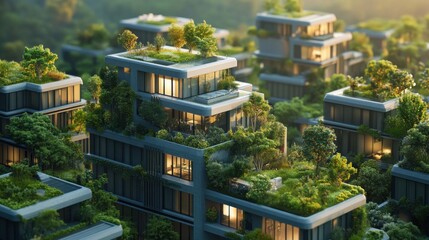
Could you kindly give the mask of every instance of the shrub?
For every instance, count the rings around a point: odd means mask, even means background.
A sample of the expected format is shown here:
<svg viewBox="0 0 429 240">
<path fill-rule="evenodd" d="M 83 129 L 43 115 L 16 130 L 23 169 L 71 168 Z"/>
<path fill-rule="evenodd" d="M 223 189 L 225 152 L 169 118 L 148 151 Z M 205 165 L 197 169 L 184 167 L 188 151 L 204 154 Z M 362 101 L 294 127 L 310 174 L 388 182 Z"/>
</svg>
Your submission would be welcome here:
<svg viewBox="0 0 429 240">
<path fill-rule="evenodd" d="M 382 240 L 383 238 L 383 232 L 379 230 L 372 230 L 374 229 L 367 231 L 365 235 L 365 239 L 368 240 Z"/>
<path fill-rule="evenodd" d="M 263 201 L 266 196 L 268 190 L 270 190 L 271 186 L 270 180 L 266 175 L 262 174 L 255 175 L 257 176 L 252 177 L 250 181 L 251 185 L 249 192 L 247 192 L 246 197 L 247 198 L 259 203 Z"/>
<path fill-rule="evenodd" d="M 238 86 L 238 85 L 235 81 L 235 77 L 233 76 L 228 76 L 224 78 L 223 78 L 218 82 L 217 87 L 218 90 L 222 89 L 227 90 L 237 90 Z"/>
<path fill-rule="evenodd" d="M 216 208 L 215 207 L 211 207 L 207 209 L 206 214 L 206 218 L 208 222 L 216 222 L 218 218 L 218 212 Z"/>
<path fill-rule="evenodd" d="M 174 142 L 179 144 L 183 144 L 185 141 L 185 139 L 182 133 L 178 132 L 174 135 L 174 136 L 172 140 Z"/>
<path fill-rule="evenodd" d="M 219 144 L 228 140 L 228 138 L 225 134 L 224 130 L 221 128 L 214 126 L 210 126 L 208 129 L 206 136 L 206 139 L 210 146 L 214 145 Z"/>
<path fill-rule="evenodd" d="M 211 188 L 219 190 L 223 189 L 227 186 L 228 180 L 224 174 L 224 170 L 222 165 L 220 163 L 213 161 L 208 161 L 206 165 L 206 171 L 208 180 L 208 184 Z"/>
<path fill-rule="evenodd" d="M 169 130 L 163 129 L 159 130 L 156 134 L 156 137 L 161 139 L 169 141 L 171 137 L 169 132 L 167 131 Z"/>
<path fill-rule="evenodd" d="M 388 223 L 384 225 L 382 230 L 383 230 L 389 235 L 390 239 L 391 240 L 401 240 L 405 239 L 410 240 L 418 240 L 420 235 L 420 233 L 419 229 L 415 225 L 410 222 L 406 223 L 400 220 L 396 223 Z"/>
<path fill-rule="evenodd" d="M 200 134 L 195 134 L 197 135 L 191 135 L 187 137 L 185 141 L 185 145 L 196 148 L 203 149 L 209 147 L 209 144 L 204 137 Z"/>
</svg>

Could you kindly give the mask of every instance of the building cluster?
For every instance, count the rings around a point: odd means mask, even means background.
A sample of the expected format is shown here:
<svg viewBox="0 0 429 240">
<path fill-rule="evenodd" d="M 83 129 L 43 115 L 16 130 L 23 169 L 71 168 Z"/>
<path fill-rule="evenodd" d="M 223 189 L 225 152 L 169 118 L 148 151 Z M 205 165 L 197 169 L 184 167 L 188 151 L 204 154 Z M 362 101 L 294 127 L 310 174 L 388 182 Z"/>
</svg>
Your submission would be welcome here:
<svg viewBox="0 0 429 240">
<path fill-rule="evenodd" d="M 111 130 L 101 131 L 89 128 L 87 134 L 73 135 L 72 140 L 80 144 L 87 159 L 93 162 L 92 170 L 95 177 L 106 174 L 108 178 L 106 190 L 118 197 L 117 205 L 123 217 L 132 221 L 137 229 L 139 238 L 143 238 L 150 216 L 161 216 L 171 221 L 181 240 L 194 239 L 225 239 L 226 234 L 240 230 L 250 231 L 258 228 L 276 240 L 316 240 L 329 239 L 335 228 L 348 229 L 354 227 L 353 212 L 366 203 L 365 196 L 360 194 L 309 216 L 302 216 L 251 202 L 208 188 L 206 170 L 207 154 L 226 154 L 215 147 L 199 149 L 154 137 L 147 136 L 140 138 Z M 226 131 L 248 126 L 248 120 L 243 112 L 243 106 L 252 96 L 252 84 L 237 81 L 237 89 L 218 89 L 218 82 L 233 73 L 238 80 L 245 80 L 248 75 L 248 54 L 240 59 L 222 56 L 182 63 L 165 62 L 154 59 L 146 61 L 129 57 L 128 51 L 106 55 L 105 62 L 118 70 L 118 80 L 126 81 L 137 97 L 133 105 L 133 124 L 148 124 L 139 111 L 142 101 L 157 100 L 167 114 L 169 122 L 177 123 L 169 126 L 170 130 L 188 136 L 215 126 Z M 274 102 L 303 96 L 311 86 L 306 77 L 313 69 L 323 69 L 323 79 L 335 73 L 354 74 L 362 69 L 363 54 L 348 49 L 348 44 L 352 37 L 351 33 L 334 33 L 335 14 L 315 13 L 300 17 L 291 17 L 261 12 L 256 18 L 256 36 L 260 45 L 255 55 L 263 67 L 260 76 L 271 96 L 270 101 Z M 400 141 L 383 133 L 385 117 L 399 106 L 397 98 L 383 103 L 343 95 L 344 88 L 327 94 L 324 99 L 323 124 L 334 129 L 337 136 L 338 151 L 345 155 L 352 152 L 375 156 L 388 154 L 398 161 Z M 44 84 L 22 83 L 0 87 L 0 128 L 3 133 L 10 118 L 25 113 L 39 112 L 49 116 L 55 126 L 65 130 L 72 122 L 75 111 L 84 107 L 85 103 L 81 96 L 82 79 L 71 76 L 63 80 Z M 41 181 L 63 191 L 62 195 L 15 211 L 0 204 L 0 239 L 24 239 L 20 231 L 23 219 L 28 220 L 47 209 L 59 210 L 64 221 L 74 222 L 74 212 L 81 202 L 91 198 L 91 191 L 87 188 L 39 173 Z M 166 34 L 171 23 L 169 18 L 153 16 L 121 20 L 122 27 L 132 30 L 142 42 L 152 41 L 157 34 Z M 416 198 L 411 189 L 422 189 L 427 203 L 429 190 L 427 177 L 416 175 L 410 180 L 404 180 L 405 170 L 394 168 L 393 173 L 396 177 L 393 197 L 397 199 L 404 195 Z M 9 167 L 25 158 L 31 158 L 31 151 L 4 136 L 0 138 L 0 163 Z M 120 226 L 106 222 L 100 222 L 79 233 L 71 234 L 66 239 L 79 239 L 84 236 L 90 236 L 94 239 L 114 239 L 120 237 L 122 230 Z M 380 138 L 360 133 L 358 129 L 363 124 L 381 132 Z M 228 31 L 219 29 L 215 33 L 219 49 L 224 47 Z M 136 166 L 142 166 L 148 176 L 124 175 L 124 169 L 134 170 Z M 174 17 L 174 24 L 186 24 L 191 19 Z M 206 214 L 214 208 L 216 216 L 215 221 L 209 221 Z M 407 185 L 406 192 L 402 189 L 399 185 Z M 163 47 L 168 50 L 178 51 L 174 48 Z M 166 24 L 153 24 L 163 20 Z"/>
</svg>

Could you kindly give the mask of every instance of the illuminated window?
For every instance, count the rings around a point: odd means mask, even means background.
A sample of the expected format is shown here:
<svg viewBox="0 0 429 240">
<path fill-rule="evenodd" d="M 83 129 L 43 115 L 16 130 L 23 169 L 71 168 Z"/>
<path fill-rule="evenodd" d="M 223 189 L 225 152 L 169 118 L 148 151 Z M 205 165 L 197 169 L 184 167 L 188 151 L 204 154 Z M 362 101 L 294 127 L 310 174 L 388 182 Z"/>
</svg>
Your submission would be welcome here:
<svg viewBox="0 0 429 240">
<path fill-rule="evenodd" d="M 124 69 L 124 73 L 125 73 L 129 74 L 130 72 L 130 68 L 126 67 Z"/>
<path fill-rule="evenodd" d="M 221 224 L 232 228 L 239 229 L 243 220 L 243 210 L 227 205 L 223 204 L 222 207 L 222 213 Z"/>
<path fill-rule="evenodd" d="M 301 239 L 299 237 L 300 233 L 299 228 L 291 225 L 272 220 L 272 219 L 267 218 L 263 218 L 263 227 L 262 225 L 263 232 L 269 235 L 275 240 L 297 240 Z"/>
<path fill-rule="evenodd" d="M 165 154 L 164 161 L 164 174 L 170 175 L 190 181 L 192 180 L 192 163 L 190 160 L 183 158 L 175 156 L 173 156 L 169 154 Z"/>
</svg>

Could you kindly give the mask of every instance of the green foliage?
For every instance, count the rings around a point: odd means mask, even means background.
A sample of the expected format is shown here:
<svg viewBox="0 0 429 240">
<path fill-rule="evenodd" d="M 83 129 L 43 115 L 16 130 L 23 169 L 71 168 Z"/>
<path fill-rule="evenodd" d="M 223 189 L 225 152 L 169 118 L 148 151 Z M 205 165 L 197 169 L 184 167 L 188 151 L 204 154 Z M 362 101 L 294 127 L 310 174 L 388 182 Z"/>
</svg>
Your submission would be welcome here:
<svg viewBox="0 0 429 240">
<path fill-rule="evenodd" d="M 77 36 L 80 45 L 85 47 L 89 47 L 95 49 L 102 49 L 108 47 L 109 43 L 110 37 L 109 31 L 105 28 L 104 24 L 99 24 L 95 23 L 90 25 L 86 28 L 78 33 Z"/>
<path fill-rule="evenodd" d="M 357 173 L 357 171 L 352 165 L 352 163 L 347 163 L 347 158 L 343 157 L 340 153 L 336 153 L 330 160 L 328 166 L 328 176 L 330 180 L 330 182 L 338 186 L 339 186 L 344 182 L 348 181 L 353 174 Z"/>
<path fill-rule="evenodd" d="M 189 52 L 193 52 L 192 51 L 197 45 L 197 41 L 195 37 L 196 31 L 196 27 L 193 20 L 190 21 L 190 22 L 184 25 L 184 36 L 186 43 L 186 45 L 189 50 Z"/>
<path fill-rule="evenodd" d="M 82 229 L 88 225 L 86 222 L 82 222 L 71 227 L 67 227 L 67 228 L 56 231 L 51 234 L 48 235 L 43 238 L 45 240 L 53 240 L 58 239 L 61 237 L 68 235 L 81 229 Z"/>
<path fill-rule="evenodd" d="M 158 33 L 154 39 L 154 45 L 157 53 L 161 53 L 160 52 L 162 48 L 166 43 L 166 41 L 162 35 L 159 34 Z"/>
<path fill-rule="evenodd" d="M 52 71 L 56 71 L 55 63 L 58 58 L 56 54 L 51 52 L 49 48 L 44 48 L 42 44 L 31 48 L 26 47 L 24 51 L 23 58 L 21 65 L 29 76 L 34 79 L 37 78 L 40 82 L 43 76 L 46 76 L 48 72 Z"/>
<path fill-rule="evenodd" d="M 170 132 L 169 134 L 168 130 L 164 129 L 159 130 L 156 134 L 156 137 L 161 139 L 169 141 L 171 136 L 170 137 Z"/>
<path fill-rule="evenodd" d="M 158 99 L 153 99 L 150 101 L 142 101 L 140 106 L 139 109 L 139 114 L 146 120 L 156 126 L 161 128 L 165 127 L 166 123 L 167 123 L 168 117 L 163 107 Z"/>
<path fill-rule="evenodd" d="M 187 52 L 178 51 L 174 51 L 167 49 L 162 49 L 159 53 L 148 48 L 147 49 L 147 56 L 155 59 L 176 63 L 180 63 L 196 61 L 202 58 L 201 57 L 201 56 L 193 53 Z"/>
<path fill-rule="evenodd" d="M 147 226 L 145 235 L 145 239 L 152 240 L 179 240 L 179 234 L 173 230 L 173 228 L 172 223 L 168 220 L 160 217 L 154 216 L 152 216 L 149 220 Z"/>
<path fill-rule="evenodd" d="M 286 0 L 285 7 L 286 12 L 302 12 L 302 7 L 301 0 Z"/>
<path fill-rule="evenodd" d="M 216 54 L 217 50 L 217 46 L 216 39 L 213 37 L 208 37 L 210 38 L 198 39 L 197 46 L 200 51 L 201 56 L 205 57 L 205 58 L 214 56 Z"/>
<path fill-rule="evenodd" d="M 53 231 L 66 224 L 60 219 L 60 217 L 59 213 L 55 210 L 46 210 L 42 212 L 38 215 L 38 216 L 30 220 L 33 222 L 33 232 L 35 236 L 43 237 L 44 236 Z"/>
<path fill-rule="evenodd" d="M 250 126 L 251 126 L 253 130 L 255 130 L 264 123 L 266 122 L 268 114 L 271 108 L 267 100 L 266 100 L 260 95 L 253 93 L 250 97 L 249 101 L 243 104 L 243 111 L 249 119 L 250 121 Z"/>
<path fill-rule="evenodd" d="M 12 61 L 8 61 L 0 60 L 0 87 L 12 84 L 21 82 L 25 80 L 25 76 L 23 74 L 23 70 L 20 64 L 16 62 Z"/>
<path fill-rule="evenodd" d="M 344 229 L 341 227 L 336 226 L 332 231 L 331 234 L 331 240 L 343 240 L 347 239 L 345 237 L 345 229 Z"/>
<path fill-rule="evenodd" d="M 350 43 L 350 50 L 358 51 L 362 53 L 366 59 L 370 59 L 372 58 L 374 54 L 373 53 L 372 45 L 369 38 L 366 34 L 357 32 L 353 32 L 355 33 L 352 33 L 352 40 Z"/>
<path fill-rule="evenodd" d="M 308 104 L 305 104 L 302 98 L 295 97 L 288 101 L 284 101 L 275 103 L 273 109 L 273 113 L 280 122 L 287 126 L 295 124 L 295 121 L 301 118 L 310 118 L 317 117 L 322 115 L 320 110 L 315 108 Z"/>
<path fill-rule="evenodd" d="M 46 200 L 57 196 L 63 193 L 59 190 L 32 178 L 30 179 L 14 177 L 8 177 L 0 179 L 0 204 L 8 207 L 15 210 L 23 208 L 34 204 L 38 202 Z M 37 191 L 44 191 L 44 194 L 42 195 L 37 194 Z"/>
<path fill-rule="evenodd" d="M 10 176 L 16 179 L 22 179 L 22 181 L 25 181 L 38 178 L 37 171 L 39 171 L 39 167 L 37 165 L 29 166 L 27 162 L 28 161 L 23 160 L 23 161 L 16 163 L 11 167 L 11 174 Z"/>
<path fill-rule="evenodd" d="M 246 198 L 250 199 L 256 202 L 262 202 L 265 197 L 266 197 L 267 191 L 271 189 L 271 185 L 270 180 L 267 176 L 262 174 L 258 174 L 250 179 L 251 188 L 250 189 L 246 194 Z"/>
<path fill-rule="evenodd" d="M 328 159 L 333 155 L 337 148 L 335 144 L 336 136 L 334 132 L 330 129 L 321 125 L 315 125 L 308 128 L 304 131 L 303 138 L 303 151 L 304 155 L 308 160 L 313 162 L 316 166 L 316 176 L 319 176 L 320 168 L 325 166 Z"/>
<path fill-rule="evenodd" d="M 81 109 L 80 109 L 76 111 L 75 110 L 73 117 L 73 122 L 71 126 L 70 125 L 70 130 L 75 132 L 80 133 L 86 132 L 86 120 L 88 116 L 88 114 L 85 110 Z"/>
<path fill-rule="evenodd" d="M 364 233 L 368 226 L 367 213 L 365 206 L 361 206 L 353 211 L 352 214 L 352 228 L 351 233 L 359 236 L 363 237 Z"/>
<path fill-rule="evenodd" d="M 208 182 L 208 186 L 213 189 L 216 189 L 220 190 L 225 188 L 228 182 L 228 180 L 224 174 L 223 175 L 224 170 L 222 164 L 219 163 L 215 161 L 208 161 L 206 164 L 206 171 Z"/>
<path fill-rule="evenodd" d="M 223 89 L 228 90 L 237 90 L 238 86 L 238 85 L 235 81 L 235 77 L 231 75 L 225 77 L 220 80 L 219 81 L 217 85 L 217 89 L 219 90 Z"/>
<path fill-rule="evenodd" d="M 6 127 L 9 136 L 18 143 L 23 144 L 34 153 L 43 169 L 50 168 L 52 169 L 57 168 L 73 167 L 83 160 L 83 156 L 77 144 L 70 141 L 70 136 L 61 132 L 53 125 L 48 117 L 40 113 L 35 113 L 31 115 L 24 113 L 23 115 L 11 118 L 10 122 Z"/>
<path fill-rule="evenodd" d="M 208 142 L 210 146 L 216 145 L 224 142 L 228 140 L 229 140 L 223 129 L 215 126 L 210 126 L 207 131 L 206 137 L 206 141 Z"/>
<path fill-rule="evenodd" d="M 368 135 L 374 138 L 374 140 L 379 141 L 383 140 L 382 139 L 381 136 L 381 132 L 374 129 L 370 128 L 366 125 L 363 124 L 359 126 L 357 130 L 358 133 L 364 135 Z"/>
<path fill-rule="evenodd" d="M 215 222 L 217 221 L 218 217 L 218 212 L 216 208 L 215 207 L 211 207 L 207 209 L 206 214 L 206 218 L 208 222 L 216 223 Z"/>
<path fill-rule="evenodd" d="M 383 232 L 379 230 L 370 230 L 366 232 L 365 237 L 366 240 L 382 240 L 384 235 L 383 236 Z"/>
<path fill-rule="evenodd" d="M 97 75 L 93 75 L 93 76 L 89 78 L 87 88 L 89 92 L 90 92 L 93 99 L 98 103 L 99 100 L 101 95 L 102 89 L 101 91 L 102 79 Z"/>
<path fill-rule="evenodd" d="M 185 140 L 185 138 L 182 133 L 178 132 L 177 132 L 172 139 L 173 142 L 180 144 L 184 144 Z"/>
<path fill-rule="evenodd" d="M 131 88 L 126 81 L 121 81 L 116 88 L 110 91 L 110 98 L 111 100 L 109 106 L 111 117 L 110 127 L 114 129 L 118 129 L 122 130 L 126 128 L 132 121 L 133 113 L 133 106 L 136 96 L 136 94 Z"/>
<path fill-rule="evenodd" d="M 334 74 L 330 77 L 329 86 L 329 91 L 333 91 L 342 88 L 347 87 L 349 84 L 347 77 L 343 74 Z"/>
<path fill-rule="evenodd" d="M 168 35 L 173 46 L 179 49 L 186 44 L 184 28 L 181 26 L 173 24 L 168 30 Z"/>
<path fill-rule="evenodd" d="M 107 123 L 110 119 L 110 114 L 103 109 L 100 104 L 90 103 L 91 104 L 87 104 L 84 108 L 84 112 L 86 112 L 86 118 L 85 116 L 86 125 L 91 128 L 93 128 L 99 131 L 102 131 L 107 125 Z"/>
<path fill-rule="evenodd" d="M 280 10 L 281 6 L 280 0 L 264 0 L 264 7 L 265 11 L 271 11 L 276 12 Z"/>
<path fill-rule="evenodd" d="M 384 173 L 379 170 L 377 162 L 374 160 L 369 160 L 363 164 L 362 164 L 358 172 L 358 175 L 355 180 L 352 181 L 352 185 L 353 184 L 360 186 L 365 190 L 367 199 L 370 201 L 379 202 L 383 202 L 387 196 L 390 196 L 390 181 L 391 183 L 390 170 Z M 377 185 L 373 184 L 377 181 Z"/>
<path fill-rule="evenodd" d="M 420 239 L 420 233 L 419 229 L 415 225 L 410 222 L 406 223 L 400 220 L 398 222 L 394 223 L 387 223 L 383 226 L 383 230 L 388 234 L 390 239 L 393 240 L 401 240 L 405 239 L 410 240 L 416 240 Z"/>
<path fill-rule="evenodd" d="M 188 136 L 185 140 L 185 145 L 190 147 L 202 149 L 209 147 L 209 144 L 203 135 L 199 134 L 195 134 L 197 135 L 192 135 Z"/>
<path fill-rule="evenodd" d="M 133 50 L 136 46 L 138 37 L 133 33 L 129 30 L 125 30 L 120 34 L 118 36 L 117 41 L 122 47 L 128 51 L 129 51 Z"/>
<path fill-rule="evenodd" d="M 395 137 L 404 137 L 409 129 L 410 129 L 420 122 L 427 120 L 427 105 L 418 94 L 409 93 L 402 96 L 399 100 L 399 105 L 397 110 L 397 114 L 392 115 L 386 118 L 386 127 L 385 131 Z"/>
<path fill-rule="evenodd" d="M 429 148 L 428 144 L 429 132 L 429 122 L 422 122 L 413 128 L 408 131 L 407 136 L 403 139 L 402 143 L 401 152 L 404 156 L 404 160 L 400 164 L 401 167 L 415 171 L 421 171 L 419 172 L 429 173 Z"/>
<path fill-rule="evenodd" d="M 386 224 L 395 222 L 395 220 L 391 215 L 390 213 L 379 208 L 377 204 L 373 202 L 370 202 L 366 205 L 368 217 L 369 226 L 380 229 Z"/>
</svg>

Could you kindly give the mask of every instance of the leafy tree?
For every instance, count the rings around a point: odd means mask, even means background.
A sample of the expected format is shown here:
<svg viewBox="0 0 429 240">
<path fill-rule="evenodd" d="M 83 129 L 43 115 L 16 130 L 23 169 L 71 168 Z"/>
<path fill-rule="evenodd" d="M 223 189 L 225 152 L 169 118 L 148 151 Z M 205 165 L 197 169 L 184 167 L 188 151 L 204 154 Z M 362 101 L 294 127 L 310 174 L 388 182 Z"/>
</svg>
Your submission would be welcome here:
<svg viewBox="0 0 429 240">
<path fill-rule="evenodd" d="M 173 230 L 173 228 L 172 223 L 168 220 L 160 217 L 154 216 L 152 216 L 149 220 L 147 226 L 146 232 L 145 235 L 145 239 L 152 240 L 179 240 L 179 234 Z"/>
<path fill-rule="evenodd" d="M 154 42 L 155 50 L 159 53 L 164 45 L 165 45 L 166 42 L 163 36 L 159 34 L 157 34 L 154 40 Z"/>
<path fill-rule="evenodd" d="M 116 69 L 110 69 L 110 68 L 106 66 L 102 68 L 101 67 L 99 75 L 102 80 L 102 86 L 101 84 L 102 92 L 102 96 L 104 91 L 107 95 L 109 95 L 111 90 L 115 88 L 119 83 L 118 77 L 118 73 Z M 106 99 L 111 99 L 109 98 L 111 97 L 107 96 L 105 101 L 104 101 L 100 99 L 102 102 L 107 103 Z"/>
<path fill-rule="evenodd" d="M 110 111 L 111 109 L 111 127 L 115 129 L 119 129 L 123 130 L 128 125 L 132 122 L 133 114 L 133 105 L 136 95 L 136 94 L 130 87 L 126 81 L 121 81 L 116 88 L 112 91 L 110 96 L 111 98 Z"/>
<path fill-rule="evenodd" d="M 247 198 L 259 203 L 263 202 L 264 198 L 266 197 L 267 191 L 271 189 L 271 185 L 270 180 L 266 175 L 262 174 L 259 174 L 251 178 L 250 182 L 251 186 L 250 190 L 246 193 L 246 198 Z"/>
<path fill-rule="evenodd" d="M 137 43 L 137 41 L 138 37 L 133 33 L 129 30 L 125 30 L 120 34 L 118 35 L 117 42 L 122 46 L 128 51 L 130 51 L 134 49 Z"/>
<path fill-rule="evenodd" d="M 395 70 L 397 71 L 393 71 L 388 74 L 389 81 L 391 85 L 392 90 L 395 94 L 397 97 L 407 89 L 410 89 L 415 85 L 413 75 L 407 72 L 408 71 L 400 70 Z"/>
<path fill-rule="evenodd" d="M 139 113 L 144 119 L 153 124 L 156 126 L 163 128 L 166 124 L 168 119 L 168 117 L 158 99 L 153 99 L 150 101 L 142 101 L 142 102 L 139 108 Z"/>
<path fill-rule="evenodd" d="M 22 68 L 20 64 L 16 62 L 12 61 L 8 61 L 0 60 L 0 86 L 3 86 L 11 84 L 20 82 L 24 79 L 24 75 L 22 73 Z"/>
<path fill-rule="evenodd" d="M 407 136 L 403 139 L 401 149 L 401 153 L 403 154 L 404 158 L 400 165 L 402 167 L 416 171 L 420 171 L 422 172 L 429 173 L 429 122 L 425 121 L 425 122 L 420 123 L 408 131 Z"/>
<path fill-rule="evenodd" d="M 406 15 L 401 17 L 401 23 L 394 33 L 393 36 L 398 39 L 403 43 L 415 41 L 421 38 L 422 32 L 422 27 L 414 17 L 409 15 Z"/>
<path fill-rule="evenodd" d="M 419 74 L 418 82 L 419 86 L 420 87 L 426 90 L 429 90 L 429 68 L 424 68 Z M 1 72 L 0 75 L 1 77 Z"/>
<path fill-rule="evenodd" d="M 46 3 L 46 7 L 53 15 L 54 13 L 55 20 L 60 22 L 63 23 L 67 23 L 71 22 L 73 16 L 78 2 L 78 0 L 46 0 L 45 5 Z"/>
<path fill-rule="evenodd" d="M 379 170 L 377 163 L 373 160 L 369 160 L 362 164 L 358 172 L 357 178 L 350 183 L 360 186 L 365 190 L 367 199 L 370 201 L 379 202 L 383 202 L 387 196 L 390 196 L 390 171 L 384 173 Z M 377 185 L 373 184 L 377 182 Z"/>
<path fill-rule="evenodd" d="M 168 32 L 169 37 L 172 44 L 174 46 L 179 50 L 180 48 L 186 44 L 184 28 L 181 26 L 173 24 L 169 29 Z"/>
<path fill-rule="evenodd" d="M 97 75 L 92 75 L 94 76 L 90 77 L 88 83 L 87 88 L 89 92 L 90 92 L 93 99 L 98 103 L 99 100 L 101 95 L 101 91 L 102 79 Z"/>
<path fill-rule="evenodd" d="M 56 54 L 51 52 L 49 48 L 44 48 L 42 44 L 31 48 L 25 47 L 23 58 L 21 65 L 25 70 L 32 78 L 36 78 L 41 82 L 42 77 L 46 75 L 49 71 L 56 71 L 55 62 L 58 58 Z"/>
<path fill-rule="evenodd" d="M 281 122 L 275 121 L 270 121 L 265 124 L 260 129 L 265 136 L 269 139 L 275 141 L 276 145 L 284 147 L 285 134 L 285 130 L 286 128 Z"/>
<path fill-rule="evenodd" d="M 264 7 L 265 11 L 277 11 L 281 8 L 281 4 L 279 0 L 265 0 L 264 3 Z"/>
<path fill-rule="evenodd" d="M 365 70 L 365 76 L 370 80 L 373 91 L 373 95 L 376 96 L 379 92 L 389 80 L 389 74 L 397 70 L 397 66 L 392 64 L 390 61 L 385 60 L 381 60 L 377 61 L 373 60 L 368 63 L 368 64 Z"/>
<path fill-rule="evenodd" d="M 349 82 L 348 81 L 347 76 L 346 76 L 343 74 L 334 74 L 330 77 L 329 86 L 329 90 L 331 91 L 346 87 L 347 87 Z"/>
<path fill-rule="evenodd" d="M 78 36 L 79 44 L 83 46 L 88 46 L 92 47 L 96 49 L 101 49 L 105 47 L 109 44 L 109 38 L 110 38 L 108 30 L 105 28 L 104 24 L 92 24 L 82 31 L 78 33 Z"/>
<path fill-rule="evenodd" d="M 363 33 L 355 32 L 352 35 L 352 39 L 350 43 L 350 50 L 358 51 L 363 53 L 363 54 L 366 59 L 370 59 L 372 58 L 374 54 L 373 53 L 372 45 L 368 36 Z"/>
<path fill-rule="evenodd" d="M 278 102 L 274 104 L 273 113 L 280 122 L 287 126 L 294 125 L 296 120 L 300 118 L 310 118 L 320 114 L 320 112 L 310 108 L 304 102 L 302 98 L 295 97 L 288 101 Z"/>
<path fill-rule="evenodd" d="M 197 24 L 195 28 L 195 37 L 199 38 L 200 39 L 213 38 L 213 33 L 214 35 L 215 30 L 211 25 L 206 23 L 206 21 L 203 21 L 203 23 Z"/>
<path fill-rule="evenodd" d="M 335 144 L 336 136 L 334 132 L 330 129 L 321 125 L 316 125 L 308 128 L 304 131 L 303 138 L 303 152 L 305 157 L 316 165 L 316 176 L 319 176 L 320 168 L 324 166 L 329 158 L 334 154 L 337 148 Z"/>
<path fill-rule="evenodd" d="M 285 6 L 285 10 L 288 12 L 302 12 L 302 5 L 301 0 L 286 0 Z"/>
<path fill-rule="evenodd" d="M 73 117 L 73 122 L 70 128 L 72 131 L 80 133 L 82 132 L 86 132 L 86 121 L 88 113 L 85 111 L 81 109 L 80 109 L 76 111 L 75 110 Z"/>
<path fill-rule="evenodd" d="M 209 147 L 209 144 L 205 138 L 202 134 L 196 133 L 198 134 L 188 136 L 185 140 L 185 145 L 196 148 L 203 149 Z"/>
<path fill-rule="evenodd" d="M 204 38 L 202 39 L 198 38 L 198 40 L 197 45 L 199 49 L 202 56 L 205 57 L 209 57 L 214 56 L 217 51 L 216 39 L 214 37 L 210 37 L 208 38 Z"/>
<path fill-rule="evenodd" d="M 15 141 L 20 144 L 24 144 L 35 156 L 39 161 L 43 169 L 50 168 L 50 169 L 61 168 L 75 164 L 82 160 L 83 156 L 78 147 L 75 143 L 71 142 L 69 135 L 62 133 L 53 125 L 48 117 L 39 113 L 35 113 L 31 115 L 24 113 L 23 115 L 11 118 L 10 122 L 6 127 L 8 135 Z"/>
<path fill-rule="evenodd" d="M 206 170 L 208 182 L 209 187 L 220 190 L 225 188 L 227 186 L 228 180 L 224 173 L 223 165 L 215 161 L 208 161 L 206 165 Z"/>
<path fill-rule="evenodd" d="M 403 137 L 406 135 L 407 131 L 420 122 L 424 121 L 428 118 L 427 113 L 427 105 L 418 94 L 408 93 L 410 94 L 406 94 L 399 99 L 399 105 L 396 114 L 387 117 L 385 121 L 386 121 L 386 127 L 385 131 L 395 137 Z"/>
<path fill-rule="evenodd" d="M 228 140 L 228 138 L 225 134 L 224 130 L 221 128 L 214 126 L 210 126 L 207 131 L 206 138 L 206 139 L 210 146 L 211 146 L 222 143 Z"/>
<path fill-rule="evenodd" d="M 357 173 L 357 171 L 352 165 L 352 163 L 347 163 L 347 158 L 343 157 L 340 153 L 336 153 L 331 159 L 328 165 L 328 174 L 330 181 L 334 184 L 338 186 L 340 186 L 342 182 L 344 182 L 350 179 L 350 178 L 353 174 Z"/>
<path fill-rule="evenodd" d="M 265 122 L 271 107 L 270 106 L 266 100 L 261 96 L 254 93 L 252 93 L 248 102 L 244 103 L 243 107 L 243 111 L 250 120 L 250 125 L 254 131 L 255 130 L 256 130 L 258 126 Z"/>
<path fill-rule="evenodd" d="M 186 41 L 186 44 L 190 53 L 197 45 L 197 41 L 195 37 L 196 35 L 196 27 L 193 20 L 190 21 L 190 22 L 184 25 L 184 37 Z"/>
</svg>

